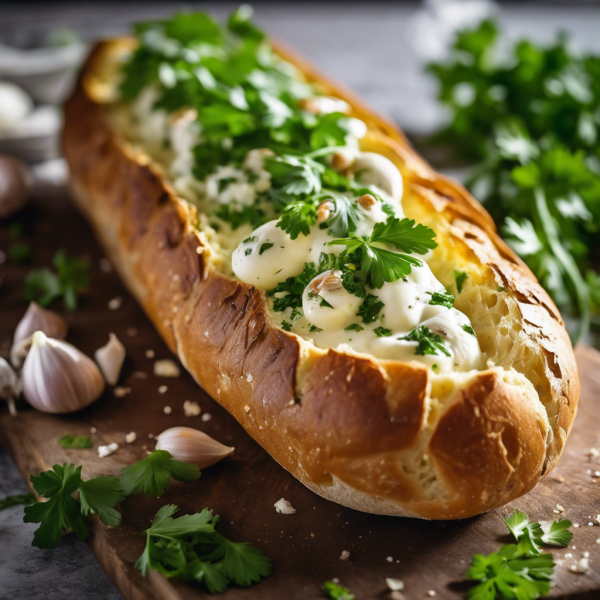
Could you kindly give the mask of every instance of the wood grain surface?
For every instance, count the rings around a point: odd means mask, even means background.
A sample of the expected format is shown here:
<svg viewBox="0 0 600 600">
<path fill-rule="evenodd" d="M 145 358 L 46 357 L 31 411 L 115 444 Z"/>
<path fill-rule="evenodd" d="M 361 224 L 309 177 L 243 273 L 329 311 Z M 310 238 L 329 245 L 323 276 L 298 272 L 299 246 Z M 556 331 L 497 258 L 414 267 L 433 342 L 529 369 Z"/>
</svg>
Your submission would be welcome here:
<svg viewBox="0 0 600 600">
<path fill-rule="evenodd" d="M 475 552 L 489 553 L 509 541 L 502 518 L 517 507 L 535 520 L 554 520 L 557 503 L 565 508 L 563 515 L 579 525 L 570 548 L 552 552 L 558 563 L 552 597 L 600 598 L 600 498 L 600 479 L 592 476 L 600 467 L 600 460 L 588 455 L 590 447 L 600 447 L 600 353 L 581 346 L 577 353 L 582 380 L 582 398 L 578 418 L 560 463 L 530 494 L 503 508 L 475 518 L 451 522 L 434 522 L 363 514 L 331 503 L 310 492 L 276 463 L 246 434 L 239 424 L 197 386 L 184 371 L 179 378 L 155 378 L 147 351 L 152 350 L 158 360 L 170 354 L 134 300 L 127 294 L 114 272 L 104 272 L 100 267 L 102 253 L 86 223 L 62 197 L 32 204 L 20 218 L 27 230 L 18 240 L 33 243 L 33 260 L 29 265 L 0 264 L 0 344 L 6 357 L 14 329 L 27 306 L 23 298 L 23 278 L 33 267 L 48 266 L 56 249 L 63 248 L 69 253 L 90 258 L 92 266 L 92 287 L 82 296 L 79 310 L 65 316 L 71 326 L 68 340 L 90 355 L 115 332 L 127 348 L 127 359 L 118 385 L 132 389 L 124 398 L 115 397 L 110 388 L 96 403 L 76 415 L 49 416 L 20 405 L 19 417 L 13 419 L 3 407 L 0 413 L 0 442 L 7 448 L 25 478 L 62 461 L 82 464 L 84 478 L 117 473 L 122 467 L 143 457 L 146 449 L 154 448 L 153 436 L 174 425 L 193 426 L 236 448 L 233 456 L 203 472 L 201 479 L 193 484 L 173 483 L 159 499 L 135 496 L 122 503 L 123 526 L 112 529 L 94 519 L 89 546 L 127 600 L 206 598 L 202 589 L 156 575 L 144 580 L 133 567 L 145 544 L 139 533 L 148 526 L 158 509 L 169 502 L 179 505 L 183 514 L 209 507 L 222 516 L 218 530 L 236 541 L 249 541 L 274 560 L 274 575 L 253 588 L 228 590 L 221 597 L 225 600 L 321 599 L 321 583 L 336 577 L 360 599 L 389 599 L 385 577 L 403 579 L 406 599 L 426 598 L 432 589 L 438 598 L 462 598 L 467 587 L 461 578 Z M 94 442 L 94 450 L 64 450 L 57 444 L 58 437 L 67 434 L 90 434 Z M 195 400 L 211 418 L 184 417 L 183 401 Z M 586 552 L 590 552 L 590 571 L 580 575 L 568 570 Z M 277 514 L 273 504 L 283 496 L 298 510 L 294 515 Z M 118 442 L 121 448 L 109 457 L 98 459 L 97 445 Z M 6 251 L 13 241 L 7 224 L 0 225 L 0 250 Z M 117 311 L 107 308 L 110 300 L 119 296 L 124 299 Z M 126 444 L 125 435 L 135 430 L 137 441 Z M 348 561 L 338 558 L 344 550 L 350 553 Z"/>
</svg>

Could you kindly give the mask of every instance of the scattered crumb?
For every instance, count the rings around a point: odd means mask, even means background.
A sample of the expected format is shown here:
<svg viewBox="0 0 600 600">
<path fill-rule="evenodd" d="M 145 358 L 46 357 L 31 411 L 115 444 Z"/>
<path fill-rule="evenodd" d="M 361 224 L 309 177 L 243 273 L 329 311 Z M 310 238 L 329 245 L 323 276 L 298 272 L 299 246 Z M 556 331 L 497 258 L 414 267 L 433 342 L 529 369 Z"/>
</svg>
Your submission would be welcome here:
<svg viewBox="0 0 600 600">
<path fill-rule="evenodd" d="M 570 558 L 572 557 L 572 553 L 568 552 L 570 553 L 566 553 L 565 556 L 565 558 Z"/>
<path fill-rule="evenodd" d="M 203 422 L 206 422 L 212 419 L 212 415 L 209 413 L 204 413 L 201 418 Z"/>
<path fill-rule="evenodd" d="M 597 539 L 596 540 L 596 544 L 600 545 L 600 538 L 599 538 Z"/>
<path fill-rule="evenodd" d="M 243 410 L 247 413 L 251 411 L 250 406 L 246 404 L 243 408 Z"/>
<path fill-rule="evenodd" d="M 562 513 L 564 512 L 564 507 L 559 504 L 556 505 L 557 512 Z"/>
<path fill-rule="evenodd" d="M 106 258 L 101 258 L 99 261 L 99 265 L 101 270 L 105 273 L 109 273 L 113 271 L 113 269 L 112 265 L 108 259 Z"/>
<path fill-rule="evenodd" d="M 131 388 L 127 387 L 118 386 L 113 389 L 113 395 L 118 398 L 121 398 L 125 396 L 131 392 Z"/>
<path fill-rule="evenodd" d="M 98 454 L 100 458 L 102 458 L 110 455 L 116 451 L 119 447 L 120 446 L 116 443 L 112 443 L 105 446 L 99 446 L 98 449 Z"/>
<path fill-rule="evenodd" d="M 427 592 L 428 596 L 433 597 L 437 594 L 436 593 L 434 590 L 430 590 Z"/>
<path fill-rule="evenodd" d="M 565 482 L 565 478 L 561 475 L 557 475 L 554 477 L 555 481 L 556 481 L 560 483 L 564 483 Z"/>
<path fill-rule="evenodd" d="M 393 591 L 398 591 L 404 589 L 404 584 L 402 580 L 391 578 L 386 578 L 386 583 L 389 589 Z"/>
<path fill-rule="evenodd" d="M 402 592 L 398 591 L 392 591 L 390 595 L 390 599 L 393 600 L 406 600 L 406 598 Z"/>
<path fill-rule="evenodd" d="M 124 300 L 122 296 L 117 296 L 109 301 L 108 304 L 108 308 L 113 311 L 118 310 L 121 306 Z"/>
<path fill-rule="evenodd" d="M 192 401 L 186 400 L 183 405 L 184 412 L 186 417 L 190 417 L 197 416 L 201 413 L 201 409 L 198 403 Z"/>
<path fill-rule="evenodd" d="M 339 560 L 347 560 L 350 556 L 350 552 L 343 550 L 339 558 L 341 559 Z"/>
<path fill-rule="evenodd" d="M 154 439 L 154 435 L 151 433 L 149 433 L 148 436 L 148 438 L 152 439 L 153 437 Z"/>
<path fill-rule="evenodd" d="M 593 477 L 600 477 L 600 471 L 596 471 L 593 473 Z"/>
<path fill-rule="evenodd" d="M 339 582 L 339 579 L 337 577 L 333 577 L 331 581 L 336 584 L 340 583 Z"/>
<path fill-rule="evenodd" d="M 288 405 L 290 406 L 294 406 L 295 404 L 295 399 L 293 399 L 289 401 Z"/>
<path fill-rule="evenodd" d="M 179 377 L 180 373 L 179 368 L 175 362 L 169 359 L 155 361 L 154 366 L 154 375 L 160 377 Z"/>
<path fill-rule="evenodd" d="M 590 448 L 587 454 L 591 459 L 594 459 L 600 457 L 600 452 L 597 448 L 593 447 L 591 448 Z"/>
<path fill-rule="evenodd" d="M 389 556 L 388 556 L 386 560 L 388 561 L 386 562 L 391 562 L 389 563 L 393 562 L 393 557 Z"/>
<path fill-rule="evenodd" d="M 579 524 L 575 523 L 573 525 L 574 528 L 578 528 L 579 526 Z"/>
<path fill-rule="evenodd" d="M 97 432 L 97 428 L 95 427 L 91 427 L 90 430 L 91 433 L 95 433 Z"/>
<path fill-rule="evenodd" d="M 148 378 L 148 374 L 146 372 L 140 371 L 136 371 L 133 373 L 133 377 L 144 380 Z"/>
<path fill-rule="evenodd" d="M 569 571 L 576 573 L 583 574 L 588 572 L 589 568 L 589 553 L 584 553 L 581 559 L 575 564 L 569 567 Z M 588 556 L 585 555 L 588 554 Z"/>
<path fill-rule="evenodd" d="M 137 436 L 135 432 L 131 432 L 127 434 L 126 433 L 125 440 L 128 443 L 133 443 L 137 438 Z"/>
<path fill-rule="evenodd" d="M 251 381 L 252 383 L 253 378 L 251 374 L 248 374 L 246 378 L 246 381 L 250 383 Z"/>
<path fill-rule="evenodd" d="M 134 337 L 136 336 L 138 332 L 137 328 L 133 327 L 131 327 L 127 329 L 127 332 L 126 332 L 129 337 Z"/>
<path fill-rule="evenodd" d="M 293 514 L 297 511 L 292 506 L 289 501 L 288 501 L 283 498 L 279 499 L 274 505 L 278 513 L 285 514 Z"/>
<path fill-rule="evenodd" d="M 153 350 L 149 349 L 145 351 L 145 356 L 150 359 L 154 358 L 155 354 L 155 353 Z"/>
<path fill-rule="evenodd" d="M 163 410 L 165 414 L 171 414 L 172 412 L 172 408 L 169 406 L 165 406 Z"/>
<path fill-rule="evenodd" d="M 167 392 L 168 390 L 168 386 L 164 385 L 160 385 L 162 386 L 159 386 L 158 391 L 161 394 L 163 394 Z"/>
</svg>

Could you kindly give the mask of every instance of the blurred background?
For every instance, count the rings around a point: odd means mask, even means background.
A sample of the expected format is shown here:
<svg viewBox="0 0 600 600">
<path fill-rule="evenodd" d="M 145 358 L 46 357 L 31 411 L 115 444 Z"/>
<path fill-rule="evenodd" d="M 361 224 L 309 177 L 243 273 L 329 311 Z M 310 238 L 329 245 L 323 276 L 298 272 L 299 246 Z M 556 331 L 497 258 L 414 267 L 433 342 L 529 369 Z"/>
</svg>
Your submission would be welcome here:
<svg viewBox="0 0 600 600">
<path fill-rule="evenodd" d="M 491 212 L 502 234 L 548 289 L 567 320 L 572 338 L 599 345 L 600 295 L 600 0 L 577 0 L 525 2 L 494 2 L 490 0 L 409 0 L 390 2 L 252 2 L 258 25 L 308 57 L 323 72 L 351 88 L 371 107 L 395 121 L 436 168 L 463 181 Z M 63 194 L 66 169 L 57 141 L 62 120 L 60 107 L 89 48 L 97 39 L 127 33 L 132 22 L 168 16 L 178 10 L 206 10 L 222 21 L 239 3 L 228 2 L 184 3 L 179 2 L 0 3 L 0 153 L 19 158 L 29 166 L 36 196 Z M 113 599 L 121 597 L 89 552 L 71 539 L 44 554 L 30 547 L 31 531 L 22 526 L 20 514 L 0 511 L 0 544 L 10 541 L 11 553 L 0 554 L 0 598 L 32 598 L 42 592 L 49 598 Z M 0 496 L 26 491 L 24 484 L 4 453 L 0 453 Z M 548 210 L 543 216 L 536 212 L 533 193 L 542 189 Z M 8 249 L 0 249 L 0 259 L 17 260 Z M 62 569 L 59 584 L 56 569 Z"/>
</svg>

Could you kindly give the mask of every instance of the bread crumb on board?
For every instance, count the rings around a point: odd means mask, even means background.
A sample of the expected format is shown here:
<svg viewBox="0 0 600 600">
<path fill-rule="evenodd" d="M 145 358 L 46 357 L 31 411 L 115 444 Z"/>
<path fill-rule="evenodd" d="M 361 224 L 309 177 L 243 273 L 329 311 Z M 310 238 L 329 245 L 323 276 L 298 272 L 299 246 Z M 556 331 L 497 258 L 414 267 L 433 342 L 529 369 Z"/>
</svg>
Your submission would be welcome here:
<svg viewBox="0 0 600 600">
<path fill-rule="evenodd" d="M 296 509 L 293 508 L 289 501 L 288 501 L 283 498 L 279 499 L 274 505 L 278 513 L 285 514 L 292 514 L 296 513 Z"/>
<path fill-rule="evenodd" d="M 212 415 L 209 413 L 204 413 L 201 418 L 203 422 L 206 422 L 212 419 Z"/>
<path fill-rule="evenodd" d="M 391 591 L 398 591 L 404 589 L 404 583 L 402 580 L 391 578 L 386 578 L 386 584 Z"/>
<path fill-rule="evenodd" d="M 117 296 L 109 301 L 108 304 L 108 308 L 113 311 L 117 310 L 122 306 L 124 298 L 121 296 Z"/>
<path fill-rule="evenodd" d="M 117 443 L 110 443 L 110 444 L 103 446 L 99 446 L 98 449 L 98 457 L 103 458 L 112 454 L 117 450 L 118 450 L 119 446 Z"/>
<path fill-rule="evenodd" d="M 128 387 L 118 386 L 113 389 L 113 395 L 117 398 L 122 398 L 124 397 L 131 392 L 131 388 Z"/>
<path fill-rule="evenodd" d="M 126 433 L 125 440 L 128 443 L 133 443 L 137 438 L 137 436 L 135 432 L 131 432 L 127 434 Z"/>
<path fill-rule="evenodd" d="M 154 375 L 160 377 L 169 377 L 174 378 L 179 377 L 180 373 L 179 367 L 177 365 L 173 360 L 168 359 L 164 359 L 155 361 L 153 369 Z"/>
<path fill-rule="evenodd" d="M 200 415 L 201 409 L 198 403 L 192 401 L 186 400 L 183 405 L 184 413 L 186 417 L 191 417 Z"/>
<path fill-rule="evenodd" d="M 350 556 L 350 552 L 343 550 L 339 558 L 341 560 L 347 560 Z"/>
</svg>

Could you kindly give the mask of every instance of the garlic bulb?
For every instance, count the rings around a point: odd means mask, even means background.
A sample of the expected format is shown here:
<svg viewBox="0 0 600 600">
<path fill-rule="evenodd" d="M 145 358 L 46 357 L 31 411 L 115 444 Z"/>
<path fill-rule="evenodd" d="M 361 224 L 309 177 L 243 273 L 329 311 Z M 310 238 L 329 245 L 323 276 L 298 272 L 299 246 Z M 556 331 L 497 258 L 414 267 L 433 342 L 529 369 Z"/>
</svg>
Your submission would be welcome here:
<svg viewBox="0 0 600 600">
<path fill-rule="evenodd" d="M 62 341 L 49 338 L 41 331 L 36 331 L 32 337 L 31 348 L 25 360 L 22 375 L 24 397 L 34 408 L 47 413 L 66 413 L 78 411 L 90 404 L 102 394 L 105 386 L 101 372 L 94 362 L 72 345 Z"/>
<path fill-rule="evenodd" d="M 6 400 L 8 404 L 9 410 L 12 416 L 16 416 L 15 399 L 18 398 L 21 392 L 21 386 L 17 375 L 6 360 L 0 356 L 0 398 Z"/>
<path fill-rule="evenodd" d="M 173 427 L 162 432 L 157 438 L 156 449 L 168 451 L 175 459 L 197 465 L 201 469 L 211 466 L 232 453 L 235 448 L 225 446 L 203 432 L 189 427 Z"/>
<path fill-rule="evenodd" d="M 118 339 L 114 333 L 110 333 L 108 343 L 94 352 L 94 357 L 102 372 L 106 381 L 110 385 L 116 385 L 125 359 L 126 353 L 125 347 Z"/>
<path fill-rule="evenodd" d="M 22 209 L 28 201 L 30 195 L 33 179 L 30 170 L 23 162 L 13 157 L 5 155 L 0 155 L 0 219 L 8 219 Z M 8 85 L 0 82 L 0 93 L 3 86 Z M 0 99 L 0 113 L 4 107 Z M 2 120 L 2 115 L 0 114 L 0 124 Z"/>
<path fill-rule="evenodd" d="M 11 352 L 11 362 L 15 368 L 20 368 L 23 363 L 31 345 L 31 337 L 35 331 L 41 331 L 51 338 L 58 339 L 65 339 L 68 327 L 65 321 L 57 314 L 49 310 L 44 309 L 35 302 L 31 302 L 27 310 L 15 330 Z"/>
</svg>

